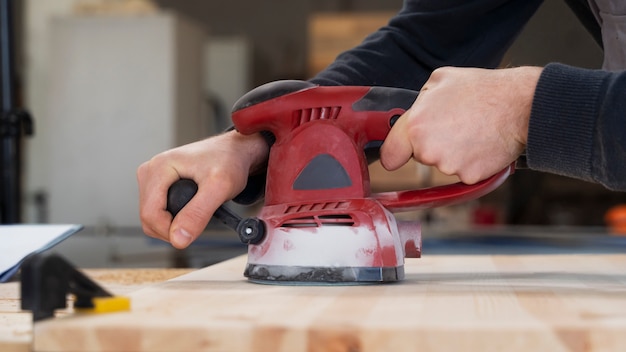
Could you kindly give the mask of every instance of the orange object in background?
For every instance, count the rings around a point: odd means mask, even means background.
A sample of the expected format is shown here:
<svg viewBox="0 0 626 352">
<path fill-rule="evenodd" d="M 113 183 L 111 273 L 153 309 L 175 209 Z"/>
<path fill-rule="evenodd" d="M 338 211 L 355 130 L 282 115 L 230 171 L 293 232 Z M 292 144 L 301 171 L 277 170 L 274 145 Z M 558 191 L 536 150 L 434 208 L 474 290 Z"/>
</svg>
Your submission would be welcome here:
<svg viewBox="0 0 626 352">
<path fill-rule="evenodd" d="M 609 209 L 605 214 L 604 218 L 607 225 L 611 233 L 617 235 L 626 236 L 626 205 L 618 205 Z"/>
</svg>

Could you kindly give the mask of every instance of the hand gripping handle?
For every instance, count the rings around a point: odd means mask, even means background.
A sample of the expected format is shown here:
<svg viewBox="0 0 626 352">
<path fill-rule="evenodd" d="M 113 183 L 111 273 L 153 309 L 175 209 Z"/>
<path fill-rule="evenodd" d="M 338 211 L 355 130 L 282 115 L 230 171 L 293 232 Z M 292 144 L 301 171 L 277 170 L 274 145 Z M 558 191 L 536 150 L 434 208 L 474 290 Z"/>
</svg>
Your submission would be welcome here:
<svg viewBox="0 0 626 352">
<path fill-rule="evenodd" d="M 496 174 L 486 179 L 475 184 L 469 185 L 460 182 L 458 183 L 415 190 L 376 193 L 371 196 L 376 199 L 386 208 L 392 212 L 397 212 L 408 211 L 431 208 L 452 205 L 476 199 L 494 190 L 502 184 L 515 170 L 515 162 Z"/>
<path fill-rule="evenodd" d="M 225 205 L 220 205 L 212 215 L 225 225 L 235 231 L 238 235 L 242 243 L 247 244 L 254 244 L 258 243 L 264 238 L 266 230 L 265 225 L 262 220 L 255 218 L 242 218 Z M 179 179 L 171 185 L 168 189 L 166 209 L 174 218 L 178 213 L 195 195 L 199 187 L 192 179 Z"/>
</svg>

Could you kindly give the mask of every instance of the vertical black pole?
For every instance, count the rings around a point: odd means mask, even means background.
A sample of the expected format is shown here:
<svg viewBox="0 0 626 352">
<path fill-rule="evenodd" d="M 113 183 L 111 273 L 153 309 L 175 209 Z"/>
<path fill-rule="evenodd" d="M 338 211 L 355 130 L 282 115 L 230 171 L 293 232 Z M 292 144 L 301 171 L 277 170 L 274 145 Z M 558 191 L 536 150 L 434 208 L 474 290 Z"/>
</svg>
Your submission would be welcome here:
<svg viewBox="0 0 626 352">
<path fill-rule="evenodd" d="M 0 188 L 0 223 L 9 223 L 16 222 L 15 216 L 19 214 L 14 214 L 13 209 L 11 190 L 15 185 L 12 185 L 13 163 L 13 155 L 14 151 L 9 134 L 9 113 L 13 108 L 13 95 L 12 44 L 11 40 L 12 32 L 11 14 L 12 8 L 9 0 L 0 0 L 0 91 L 1 104 L 0 117 L 0 132 L 1 142 L 0 146 L 2 169 Z"/>
<path fill-rule="evenodd" d="M 13 26 L 12 19 L 13 13 L 12 0 L 0 0 L 0 102 L 1 106 L 0 115 L 0 154 L 1 158 L 0 193 L 0 223 L 5 224 L 19 223 L 21 219 L 21 209 L 20 144 L 24 125 L 29 134 L 31 127 L 30 117 L 27 113 L 15 109 L 15 99 L 14 92 L 15 74 L 13 58 Z"/>
</svg>

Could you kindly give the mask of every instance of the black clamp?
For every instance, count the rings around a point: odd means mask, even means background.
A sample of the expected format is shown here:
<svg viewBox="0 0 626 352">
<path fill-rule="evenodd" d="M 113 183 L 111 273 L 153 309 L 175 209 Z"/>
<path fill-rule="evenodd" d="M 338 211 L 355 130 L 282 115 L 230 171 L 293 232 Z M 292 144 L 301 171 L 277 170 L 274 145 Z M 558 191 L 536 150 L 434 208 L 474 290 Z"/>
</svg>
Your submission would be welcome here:
<svg viewBox="0 0 626 352">
<path fill-rule="evenodd" d="M 92 312 L 99 313 L 126 310 L 130 310 L 130 301 L 124 297 L 115 297 L 92 280 L 59 255 L 55 254 L 33 254 L 26 258 L 21 267 L 21 309 L 32 311 L 34 322 L 54 316 L 54 310 L 67 308 L 68 293 L 74 295 L 75 299 L 73 306 L 78 311 Z"/>
</svg>

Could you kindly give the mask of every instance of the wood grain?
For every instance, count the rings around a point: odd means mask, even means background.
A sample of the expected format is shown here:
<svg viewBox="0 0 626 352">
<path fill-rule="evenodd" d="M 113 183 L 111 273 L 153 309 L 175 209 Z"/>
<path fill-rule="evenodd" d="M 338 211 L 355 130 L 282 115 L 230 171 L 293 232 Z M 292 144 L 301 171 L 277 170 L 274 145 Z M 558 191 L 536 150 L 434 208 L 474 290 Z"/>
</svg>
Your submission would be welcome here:
<svg viewBox="0 0 626 352">
<path fill-rule="evenodd" d="M 26 352 L 32 350 L 32 317 L 29 312 L 21 311 L 20 292 L 19 282 L 8 282 L 0 285 L 0 352 Z M 111 292 L 119 295 L 128 293 L 151 284 L 164 281 L 190 272 L 192 269 L 88 269 L 84 270 L 87 275 Z M 71 314 L 71 308 L 57 312 L 59 316 Z"/>
<path fill-rule="evenodd" d="M 626 351 L 626 255 L 520 255 L 516 256 L 442 255 L 409 260 L 406 266 L 407 278 L 403 283 L 365 286 L 276 286 L 251 284 L 242 277 L 246 257 L 239 257 L 162 283 L 149 286 L 131 294 L 132 312 L 93 316 L 73 315 L 35 324 L 35 350 L 58 351 L 378 351 Z"/>
</svg>

